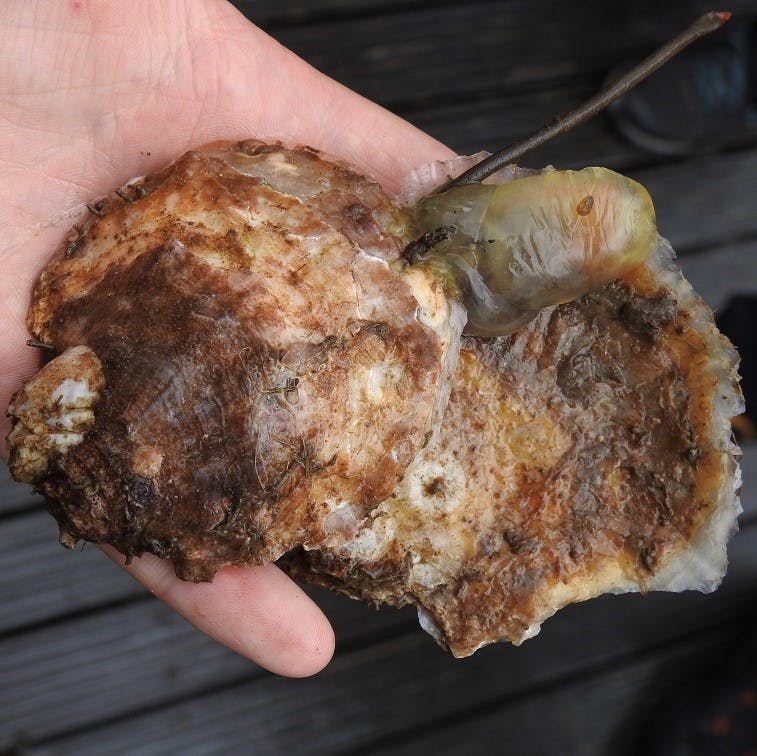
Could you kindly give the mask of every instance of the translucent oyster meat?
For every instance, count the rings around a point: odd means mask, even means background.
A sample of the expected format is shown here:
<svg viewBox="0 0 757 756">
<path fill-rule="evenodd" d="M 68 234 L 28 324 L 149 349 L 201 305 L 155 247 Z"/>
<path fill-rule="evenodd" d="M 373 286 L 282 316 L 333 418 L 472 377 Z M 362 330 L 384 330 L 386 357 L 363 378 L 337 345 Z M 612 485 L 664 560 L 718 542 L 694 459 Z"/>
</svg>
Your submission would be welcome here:
<svg viewBox="0 0 757 756">
<path fill-rule="evenodd" d="M 717 587 L 726 566 L 726 543 L 739 513 L 737 450 L 731 441 L 729 419 L 741 409 L 734 350 L 716 330 L 711 314 L 677 271 L 665 241 L 652 261 L 628 276 L 568 304 L 547 308 L 517 333 L 494 340 L 459 336 L 466 316 L 428 273 L 401 265 L 400 251 L 413 237 L 412 216 L 367 179 L 308 150 L 249 142 L 216 144 L 188 154 L 161 173 L 132 182 L 96 205 L 97 214 L 42 275 L 29 316 L 30 332 L 59 353 L 13 400 L 10 470 L 42 492 L 68 546 L 80 538 L 112 544 L 128 557 L 150 552 L 172 559 L 179 577 L 208 580 L 223 565 L 276 561 L 292 575 L 377 604 L 417 604 L 422 626 L 459 657 L 500 639 L 521 643 L 561 606 L 606 592 Z M 43 418 L 68 416 L 58 397 L 64 383 L 92 389 L 71 394 L 78 424 L 62 443 L 46 433 Z M 447 175 L 441 167 L 424 180 Z"/>
</svg>

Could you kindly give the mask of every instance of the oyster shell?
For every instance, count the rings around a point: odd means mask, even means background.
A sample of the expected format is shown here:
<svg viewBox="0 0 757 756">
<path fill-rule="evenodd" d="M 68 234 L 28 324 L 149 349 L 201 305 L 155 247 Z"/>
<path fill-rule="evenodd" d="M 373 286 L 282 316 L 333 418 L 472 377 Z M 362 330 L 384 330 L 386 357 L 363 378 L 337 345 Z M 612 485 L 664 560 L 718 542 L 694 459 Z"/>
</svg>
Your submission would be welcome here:
<svg viewBox="0 0 757 756">
<path fill-rule="evenodd" d="M 212 145 L 184 156 L 165 172 L 132 183 L 97 204 L 92 221 L 41 276 L 29 317 L 30 330 L 59 353 L 10 408 L 18 422 L 10 438 L 10 467 L 16 478 L 36 484 L 59 522 L 64 543 L 80 539 L 110 544 L 129 557 L 149 552 L 172 559 L 180 578 L 206 581 L 223 565 L 271 562 L 300 543 L 326 515 L 332 502 L 353 501 L 365 515 L 393 492 L 411 461 L 441 421 L 464 318 L 432 283 L 416 275 L 398 275 L 388 264 L 399 257 L 407 214 L 370 182 L 305 150 L 290 151 L 250 141 L 240 145 Z M 32 415 L 46 412 L 44 390 L 60 391 L 54 380 L 91 382 L 90 370 L 104 375 L 99 400 L 79 443 L 51 446 L 50 437 L 30 432 Z M 85 368 L 70 357 L 85 347 L 90 358 Z"/>
<path fill-rule="evenodd" d="M 362 522 L 354 522 L 351 538 L 340 537 L 325 523 L 323 538 L 284 557 L 289 574 L 377 603 L 418 604 L 421 625 L 457 656 L 468 656 L 484 644 L 506 639 L 517 644 L 537 633 L 543 620 L 567 604 L 611 592 L 659 590 L 715 590 L 726 570 L 726 545 L 739 514 L 737 449 L 731 440 L 730 417 L 742 410 L 734 374 L 735 354 L 715 328 L 709 311 L 672 264 L 669 247 L 663 241 L 657 255 L 647 266 L 572 303 L 545 309 L 515 335 L 496 339 L 465 338 L 440 436 L 418 454 L 397 490 Z"/>
<path fill-rule="evenodd" d="M 725 543 L 738 515 L 736 450 L 730 439 L 729 418 L 740 410 L 733 348 L 715 330 L 712 316 L 675 270 L 664 241 L 651 264 L 574 302 L 546 309 L 518 333 L 494 340 L 460 339 L 465 313 L 426 272 L 402 265 L 400 251 L 412 235 L 412 216 L 367 179 L 313 151 L 252 142 L 214 144 L 187 154 L 161 173 L 137 179 L 93 206 L 94 215 L 40 278 L 29 317 L 30 332 L 58 353 L 11 403 L 10 470 L 42 492 L 68 546 L 81 539 L 111 544 L 128 557 L 150 552 L 171 559 L 180 578 L 207 581 L 223 565 L 278 562 L 294 576 L 376 603 L 417 604 L 423 627 L 460 657 L 496 640 L 523 641 L 559 606 L 610 590 L 714 588 L 725 570 Z"/>
</svg>

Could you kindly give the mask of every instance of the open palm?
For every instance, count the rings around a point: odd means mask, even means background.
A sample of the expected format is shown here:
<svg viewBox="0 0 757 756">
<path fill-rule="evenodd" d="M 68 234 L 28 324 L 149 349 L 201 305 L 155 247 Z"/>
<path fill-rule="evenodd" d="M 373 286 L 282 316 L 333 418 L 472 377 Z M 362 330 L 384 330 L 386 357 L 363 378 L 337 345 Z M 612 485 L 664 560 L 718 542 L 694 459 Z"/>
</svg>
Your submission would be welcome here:
<svg viewBox="0 0 757 756">
<path fill-rule="evenodd" d="M 13 392 L 36 370 L 38 355 L 26 345 L 25 315 L 33 285 L 41 269 L 84 210 L 84 204 L 134 176 L 164 165 L 187 149 L 215 139 L 257 137 L 315 146 L 350 162 L 376 178 L 389 191 L 396 190 L 403 174 L 418 164 L 450 155 L 448 150 L 418 130 L 318 73 L 248 22 L 225 0 L 166 0 L 160 3 L 81 0 L 53 3 L 42 0 L 5 0 L 0 7 L 0 229 L 0 408 L 6 407 Z M 333 635 L 326 619 L 298 587 L 274 567 L 226 568 L 210 584 L 190 585 L 176 579 L 169 564 L 146 556 L 128 568 L 140 581 L 202 630 L 273 671 L 296 676 L 317 672 L 332 657 Z"/>
</svg>

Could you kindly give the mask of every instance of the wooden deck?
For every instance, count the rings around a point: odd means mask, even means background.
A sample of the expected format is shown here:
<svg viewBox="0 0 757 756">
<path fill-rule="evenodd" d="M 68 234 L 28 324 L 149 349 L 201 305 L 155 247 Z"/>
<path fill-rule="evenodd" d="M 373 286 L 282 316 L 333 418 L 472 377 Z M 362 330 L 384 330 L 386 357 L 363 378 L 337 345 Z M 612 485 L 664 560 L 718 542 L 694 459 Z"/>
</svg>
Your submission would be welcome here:
<svg viewBox="0 0 757 756">
<path fill-rule="evenodd" d="M 332 664 L 316 678 L 294 681 L 274 677 L 202 636 L 152 597 L 91 546 L 69 553 L 57 546 L 56 525 L 25 487 L 11 483 L 3 466 L 0 481 L 0 754 L 458 754 L 477 753 L 587 755 L 645 753 L 649 730 L 662 706 L 692 683 L 723 668 L 757 605 L 757 446 L 744 448 L 744 516 L 730 550 L 731 567 L 722 588 L 714 594 L 610 596 L 563 610 L 523 647 L 490 646 L 464 662 L 447 657 L 418 627 L 413 611 L 374 611 L 342 597 L 311 591 L 335 624 L 339 648 Z M 464 153 L 501 146 L 593 93 L 613 64 L 648 50 L 708 5 L 700 2 L 588 0 L 567 4 L 546 0 L 455 3 L 444 0 L 314 0 L 307 2 L 261 0 L 236 3 L 257 23 L 323 71 L 391 109 Z M 757 148 L 666 162 L 642 153 L 615 135 L 602 117 L 528 158 L 527 164 L 602 165 L 621 169 L 643 182 L 655 198 L 662 233 L 670 238 L 692 283 L 714 308 L 735 293 L 757 293 Z M 731 7 L 757 13 L 757 0 L 730 3 Z"/>
</svg>

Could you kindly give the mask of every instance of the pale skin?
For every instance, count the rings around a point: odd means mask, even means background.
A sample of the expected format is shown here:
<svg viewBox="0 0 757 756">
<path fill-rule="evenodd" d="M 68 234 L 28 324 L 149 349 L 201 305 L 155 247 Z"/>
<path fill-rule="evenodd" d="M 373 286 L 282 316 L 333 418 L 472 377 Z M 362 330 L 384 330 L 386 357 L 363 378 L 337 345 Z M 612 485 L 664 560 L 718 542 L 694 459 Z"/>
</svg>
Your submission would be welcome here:
<svg viewBox="0 0 757 756">
<path fill-rule="evenodd" d="M 84 210 L 84 205 L 133 177 L 163 166 L 188 149 L 216 139 L 264 138 L 314 146 L 349 162 L 376 179 L 390 192 L 398 191 L 403 174 L 423 163 L 452 156 L 448 149 L 400 119 L 323 76 L 255 27 L 224 0 L 140 0 L 128 3 L 105 0 L 4 0 L 0 5 L 0 280 L 0 405 L 4 410 L 13 394 L 38 367 L 39 353 L 28 346 L 25 318 L 32 288 L 41 270 Z M 278 674 L 303 677 L 321 670 L 333 656 L 333 629 L 315 604 L 275 566 L 223 569 L 210 585 L 179 582 L 168 563 L 146 556 L 125 568 L 139 581 L 198 628 L 235 651 Z M 3 418 L 2 452 L 9 425 Z"/>
</svg>

